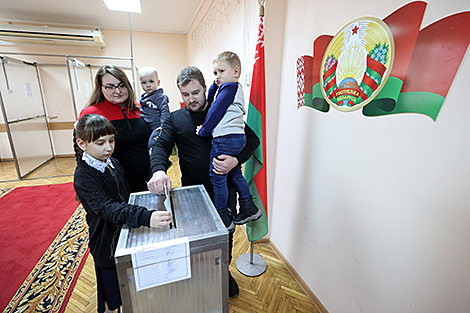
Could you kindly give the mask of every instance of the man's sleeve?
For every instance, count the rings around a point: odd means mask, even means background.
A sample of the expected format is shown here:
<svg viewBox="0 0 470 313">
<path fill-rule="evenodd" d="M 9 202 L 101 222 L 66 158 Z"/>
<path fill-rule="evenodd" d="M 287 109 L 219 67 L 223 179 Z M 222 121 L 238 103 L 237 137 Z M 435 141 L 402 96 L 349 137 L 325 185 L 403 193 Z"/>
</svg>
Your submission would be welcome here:
<svg viewBox="0 0 470 313">
<path fill-rule="evenodd" d="M 176 138 L 174 126 L 174 117 L 171 113 L 165 120 L 162 126 L 162 132 L 156 143 L 152 149 L 150 160 L 151 164 L 151 172 L 153 173 L 160 170 L 166 171 L 168 167 L 169 163 L 168 159 L 171 154 Z"/>
<path fill-rule="evenodd" d="M 253 130 L 245 123 L 245 134 L 247 139 L 246 144 L 243 150 L 236 157 L 240 165 L 246 162 L 253 154 L 260 144 L 260 140 L 259 139 Z"/>
</svg>

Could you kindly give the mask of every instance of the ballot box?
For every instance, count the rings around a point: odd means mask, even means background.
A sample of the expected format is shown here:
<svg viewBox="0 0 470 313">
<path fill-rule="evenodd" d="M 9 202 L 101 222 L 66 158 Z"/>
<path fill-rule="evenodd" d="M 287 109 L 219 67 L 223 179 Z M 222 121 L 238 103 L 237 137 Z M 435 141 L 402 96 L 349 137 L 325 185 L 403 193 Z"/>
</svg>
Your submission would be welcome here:
<svg viewBox="0 0 470 313">
<path fill-rule="evenodd" d="M 202 185 L 172 189 L 168 197 L 147 192 L 131 194 L 129 203 L 141 205 L 151 209 L 163 210 L 170 206 L 174 217 L 174 225 L 169 225 L 164 228 L 153 228 L 143 227 L 131 229 L 124 225 L 118 241 L 115 258 L 123 304 L 123 311 L 127 313 L 160 313 L 229 312 L 228 270 L 229 254 L 228 233 L 206 191 Z"/>
</svg>

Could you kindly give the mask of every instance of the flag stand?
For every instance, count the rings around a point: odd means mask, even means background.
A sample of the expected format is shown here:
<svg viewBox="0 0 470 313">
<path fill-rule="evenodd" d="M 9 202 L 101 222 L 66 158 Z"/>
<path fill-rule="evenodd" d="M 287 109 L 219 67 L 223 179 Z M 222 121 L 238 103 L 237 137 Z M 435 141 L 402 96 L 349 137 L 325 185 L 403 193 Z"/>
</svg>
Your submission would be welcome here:
<svg viewBox="0 0 470 313">
<path fill-rule="evenodd" d="M 264 273 L 266 269 L 267 265 L 264 259 L 259 255 L 253 253 L 253 249 L 254 245 L 251 241 L 251 246 L 250 253 L 246 253 L 238 257 L 236 263 L 237 269 L 243 274 L 247 276 L 253 277 L 258 276 Z"/>
<path fill-rule="evenodd" d="M 251 243 L 250 253 L 243 254 L 237 258 L 236 265 L 238 270 L 243 274 L 251 277 L 258 276 L 264 273 L 267 266 L 265 261 L 260 255 L 254 254 L 253 250 L 254 246 L 253 242 L 263 237 L 268 233 L 267 222 L 267 203 L 266 180 L 266 165 L 265 161 L 266 153 L 266 132 L 264 122 L 260 121 L 258 117 L 260 116 L 264 118 L 266 102 L 265 95 L 265 73 L 264 50 L 264 5 L 266 0 L 258 0 L 260 21 L 258 41 L 256 46 L 255 63 L 253 69 L 253 76 L 250 95 L 250 105 L 248 109 L 247 119 L 247 123 L 253 129 L 260 138 L 261 142 L 260 147 L 257 148 L 254 154 L 245 164 L 245 177 L 248 183 L 253 199 L 264 212 L 263 216 L 258 221 L 252 221 L 247 224 L 247 236 Z M 255 237 L 250 240 L 250 236 L 255 228 L 257 229 Z M 260 195 L 257 186 L 263 186 L 263 191 Z"/>
</svg>

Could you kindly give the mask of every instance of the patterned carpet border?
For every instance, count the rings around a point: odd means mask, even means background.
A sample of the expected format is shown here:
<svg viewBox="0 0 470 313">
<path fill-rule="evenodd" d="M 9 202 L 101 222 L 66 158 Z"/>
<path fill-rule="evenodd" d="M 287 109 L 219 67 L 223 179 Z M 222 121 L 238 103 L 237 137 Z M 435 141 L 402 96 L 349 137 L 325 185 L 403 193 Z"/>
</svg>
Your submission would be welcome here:
<svg viewBox="0 0 470 313">
<path fill-rule="evenodd" d="M 85 220 L 86 213 L 82 206 L 79 206 L 70 218 L 20 287 L 3 312 L 5 313 L 22 312 L 42 312 L 55 313 L 60 312 L 62 306 L 67 298 L 67 294 L 74 280 L 74 277 L 79 274 L 81 262 L 84 262 L 88 253 L 88 233 Z"/>
<path fill-rule="evenodd" d="M 0 188 L 0 198 L 7 194 L 8 193 L 14 189 L 12 188 Z"/>
</svg>

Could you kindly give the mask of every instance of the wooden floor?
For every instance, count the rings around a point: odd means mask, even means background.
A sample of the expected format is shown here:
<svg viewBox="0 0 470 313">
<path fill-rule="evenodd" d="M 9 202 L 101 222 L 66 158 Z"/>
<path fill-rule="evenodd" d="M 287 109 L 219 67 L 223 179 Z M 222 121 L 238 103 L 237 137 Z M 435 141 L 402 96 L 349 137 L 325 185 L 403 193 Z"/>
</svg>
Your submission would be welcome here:
<svg viewBox="0 0 470 313">
<path fill-rule="evenodd" d="M 242 274 L 236 269 L 236 259 L 241 255 L 249 252 L 249 243 L 242 228 L 238 226 L 234 236 L 233 260 L 229 269 L 239 285 L 240 291 L 239 296 L 230 300 L 230 312 L 304 312 L 315 313 L 319 312 L 313 303 L 308 297 L 267 243 L 254 245 L 254 252 L 263 257 L 267 264 L 267 270 L 259 277 L 249 277 Z M 17 179 L 14 162 L 0 162 L 0 189 L 22 186 L 42 185 L 69 182 L 73 181 L 73 173 L 75 166 L 75 158 L 56 158 L 42 166 L 21 180 Z M 71 313 L 96 312 L 96 286 L 93 259 L 90 254 L 87 260 L 72 294 L 65 311 Z M 173 158 L 174 163 L 169 173 L 175 187 L 179 186 L 179 167 L 177 159 Z"/>
</svg>

